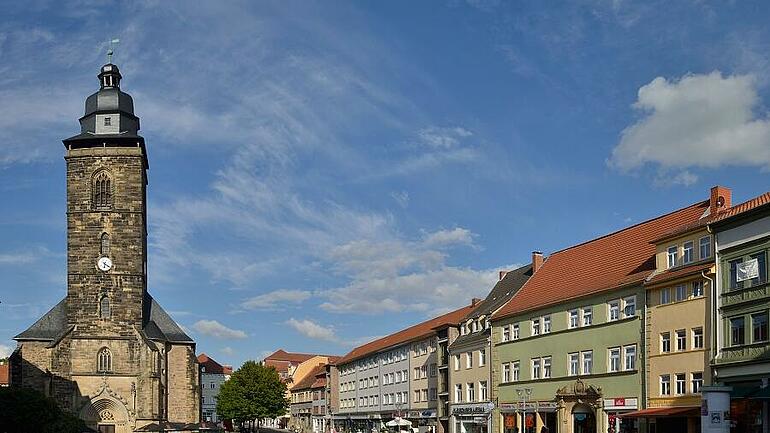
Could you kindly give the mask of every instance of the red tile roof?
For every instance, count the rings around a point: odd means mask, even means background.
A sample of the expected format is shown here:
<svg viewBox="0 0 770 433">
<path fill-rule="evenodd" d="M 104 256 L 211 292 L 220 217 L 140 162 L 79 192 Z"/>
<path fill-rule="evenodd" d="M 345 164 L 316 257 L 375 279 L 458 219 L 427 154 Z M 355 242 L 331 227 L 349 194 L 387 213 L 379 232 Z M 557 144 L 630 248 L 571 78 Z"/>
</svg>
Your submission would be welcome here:
<svg viewBox="0 0 770 433">
<path fill-rule="evenodd" d="M 644 285 L 653 285 L 697 274 L 700 275 L 702 271 L 706 271 L 715 265 L 713 259 L 706 262 L 691 265 L 684 267 L 669 269 L 648 278 Z"/>
<path fill-rule="evenodd" d="M 434 333 L 434 328 L 438 328 L 445 325 L 457 325 L 463 317 L 472 311 L 476 306 L 472 304 L 454 311 L 418 324 L 403 330 L 357 347 L 336 362 L 338 366 L 366 356 L 372 354 L 376 353 L 387 348 L 425 337 Z"/>
<path fill-rule="evenodd" d="M 332 356 L 330 355 L 311 354 L 297 353 L 293 353 L 287 352 L 282 349 L 280 349 L 275 352 L 264 359 L 264 361 L 287 361 L 293 364 L 298 364 L 303 362 L 313 357 L 318 356 Z"/>
<path fill-rule="evenodd" d="M 206 355 L 205 353 L 201 353 L 197 358 L 198 362 L 201 367 L 205 368 L 204 372 L 211 374 L 224 374 L 224 367 L 220 364 Z"/>
<path fill-rule="evenodd" d="M 656 246 L 650 242 L 674 228 L 697 221 L 708 207 L 707 200 L 572 247 L 551 254 L 514 297 L 493 316 L 495 320 L 509 316 L 556 304 L 568 300 L 609 290 L 630 284 L 641 282 L 655 270 L 655 260 Z"/>
<path fill-rule="evenodd" d="M 314 384 L 317 380 L 317 375 L 321 372 L 325 372 L 326 363 L 321 363 L 315 367 L 300 381 L 292 387 L 292 391 L 310 388 L 315 388 Z"/>
<path fill-rule="evenodd" d="M 8 385 L 9 383 L 9 365 L 10 364 L 7 363 L 0 365 L 0 385 Z"/>
<path fill-rule="evenodd" d="M 770 203 L 770 191 L 762 194 L 747 201 L 732 207 L 722 212 L 718 213 L 716 217 L 711 220 L 710 223 L 721 221 L 761 206 Z"/>
</svg>

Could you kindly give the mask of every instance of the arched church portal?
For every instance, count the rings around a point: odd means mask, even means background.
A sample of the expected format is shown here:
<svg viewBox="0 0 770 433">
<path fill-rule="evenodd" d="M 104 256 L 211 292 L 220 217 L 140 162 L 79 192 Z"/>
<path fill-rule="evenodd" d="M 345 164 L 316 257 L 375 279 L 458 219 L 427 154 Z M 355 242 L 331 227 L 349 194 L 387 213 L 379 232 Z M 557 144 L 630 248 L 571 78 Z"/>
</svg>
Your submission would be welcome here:
<svg viewBox="0 0 770 433">
<path fill-rule="evenodd" d="M 100 433 L 130 433 L 129 419 L 128 412 L 123 403 L 110 398 L 99 398 L 92 401 L 83 408 L 81 412 L 81 417 L 89 427 Z"/>
</svg>

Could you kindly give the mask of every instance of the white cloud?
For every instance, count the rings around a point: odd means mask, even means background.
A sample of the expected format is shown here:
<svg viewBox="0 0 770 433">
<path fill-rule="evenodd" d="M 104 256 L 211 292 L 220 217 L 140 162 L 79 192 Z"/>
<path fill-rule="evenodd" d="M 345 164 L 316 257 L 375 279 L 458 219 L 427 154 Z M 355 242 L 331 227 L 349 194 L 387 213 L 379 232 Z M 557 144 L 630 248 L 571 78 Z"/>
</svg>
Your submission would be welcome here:
<svg viewBox="0 0 770 433">
<path fill-rule="evenodd" d="M 409 193 L 406 191 L 399 191 L 397 192 L 395 191 L 390 193 L 391 198 L 402 208 L 407 208 L 409 204 Z"/>
<path fill-rule="evenodd" d="M 223 348 L 222 347 L 221 352 L 224 354 L 228 356 L 232 356 L 236 354 L 235 350 L 231 347 L 227 346 Z"/>
<path fill-rule="evenodd" d="M 451 230 L 441 230 L 431 233 L 426 234 L 423 242 L 426 247 L 439 247 L 453 245 L 473 245 L 473 233 L 469 230 L 461 227 L 457 227 Z"/>
<path fill-rule="evenodd" d="M 227 327 L 215 320 L 200 320 L 193 325 L 193 328 L 201 334 L 222 339 L 243 339 L 247 338 L 247 334 L 244 331 L 232 329 Z"/>
<path fill-rule="evenodd" d="M 754 78 L 750 75 L 738 75 L 724 76 L 718 71 L 703 75 L 689 75 L 670 81 L 660 77 L 641 87 L 634 107 L 645 114 L 640 120 L 622 131 L 620 140 L 608 161 L 611 166 L 622 171 L 637 169 L 647 164 L 656 164 L 663 170 L 692 167 L 751 166 L 770 167 L 770 119 L 754 114 L 759 101 Z M 694 181 L 694 175 L 683 172 L 675 176 L 677 182 L 684 184 Z"/>
<path fill-rule="evenodd" d="M 472 132 L 462 127 L 457 126 L 453 127 L 440 127 L 433 126 L 422 129 L 418 133 L 421 142 L 426 145 L 433 148 L 446 149 L 453 148 L 460 144 L 461 141 L 473 135 Z"/>
<path fill-rule="evenodd" d="M 332 342 L 338 342 L 339 340 L 335 333 L 333 328 L 321 325 L 307 319 L 302 320 L 298 320 L 294 318 L 291 318 L 285 323 L 304 336 L 314 339 Z"/>
<path fill-rule="evenodd" d="M 697 175 L 692 173 L 687 169 L 677 173 L 662 172 L 654 180 L 655 185 L 661 187 L 684 186 L 690 186 L 696 183 L 699 179 Z"/>
<path fill-rule="evenodd" d="M 311 293 L 309 291 L 280 289 L 267 293 L 252 297 L 244 301 L 241 305 L 242 308 L 247 309 L 269 309 L 279 307 L 288 304 L 299 304 L 311 297 Z"/>
<path fill-rule="evenodd" d="M 0 358 L 8 358 L 11 354 L 13 350 L 10 346 L 2 344 L 0 344 Z"/>
</svg>

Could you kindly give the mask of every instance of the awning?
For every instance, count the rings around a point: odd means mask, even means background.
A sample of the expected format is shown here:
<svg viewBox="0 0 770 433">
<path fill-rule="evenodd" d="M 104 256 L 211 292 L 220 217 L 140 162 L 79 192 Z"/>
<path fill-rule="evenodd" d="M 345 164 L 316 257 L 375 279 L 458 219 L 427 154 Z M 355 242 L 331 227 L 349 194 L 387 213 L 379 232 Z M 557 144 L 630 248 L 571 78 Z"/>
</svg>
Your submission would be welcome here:
<svg viewBox="0 0 770 433">
<path fill-rule="evenodd" d="M 619 417 L 624 418 L 635 418 L 658 417 L 667 417 L 672 416 L 684 417 L 693 416 L 695 417 L 700 416 L 700 407 L 662 407 L 660 408 L 651 408 L 625 413 L 618 414 Z"/>
</svg>

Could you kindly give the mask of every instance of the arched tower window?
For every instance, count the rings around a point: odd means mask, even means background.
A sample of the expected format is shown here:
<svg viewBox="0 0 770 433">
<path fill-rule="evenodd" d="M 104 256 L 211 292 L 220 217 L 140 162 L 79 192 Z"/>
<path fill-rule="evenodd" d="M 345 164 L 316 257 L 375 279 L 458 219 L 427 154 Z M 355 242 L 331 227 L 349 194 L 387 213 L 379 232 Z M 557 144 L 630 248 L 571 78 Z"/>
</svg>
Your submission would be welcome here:
<svg viewBox="0 0 770 433">
<path fill-rule="evenodd" d="M 111 315 L 110 304 L 108 295 L 104 295 L 100 300 L 99 311 L 100 309 L 100 318 L 103 319 L 109 319 Z"/>
<path fill-rule="evenodd" d="M 111 357 L 111 353 L 108 348 L 102 348 L 98 354 L 98 372 L 109 372 L 112 370 Z"/>
<path fill-rule="evenodd" d="M 100 242 L 100 255 L 103 257 L 108 257 L 110 253 L 110 237 L 108 233 L 104 233 L 101 235 Z"/>
<path fill-rule="evenodd" d="M 111 180 L 109 174 L 103 171 L 95 176 L 93 183 L 93 199 L 94 207 L 98 209 L 109 208 L 112 204 L 112 189 Z"/>
</svg>

